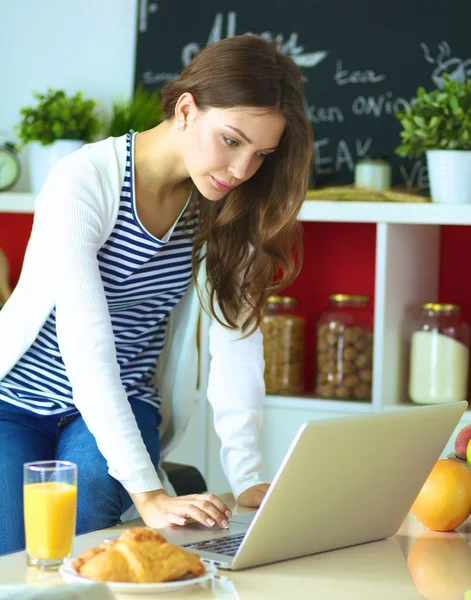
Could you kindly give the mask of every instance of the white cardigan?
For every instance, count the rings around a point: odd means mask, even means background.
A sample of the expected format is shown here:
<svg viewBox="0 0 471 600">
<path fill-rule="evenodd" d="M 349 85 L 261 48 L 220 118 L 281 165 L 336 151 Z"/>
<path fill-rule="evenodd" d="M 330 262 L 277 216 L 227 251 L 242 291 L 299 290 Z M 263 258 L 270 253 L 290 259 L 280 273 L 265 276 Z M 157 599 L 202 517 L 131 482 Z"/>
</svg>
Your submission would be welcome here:
<svg viewBox="0 0 471 600">
<path fill-rule="evenodd" d="M 30 347 L 52 309 L 56 306 L 56 324 L 60 350 L 73 391 L 73 399 L 108 463 L 109 471 L 131 494 L 162 488 L 162 483 L 151 462 L 121 383 L 109 313 L 98 266 L 97 252 L 109 237 L 116 222 L 125 167 L 125 136 L 87 145 L 58 162 L 37 198 L 33 227 L 19 281 L 12 295 L 0 313 L 0 381 Z M 262 462 L 258 446 L 264 396 L 262 335 L 259 331 L 244 339 L 239 339 L 242 333 L 223 327 L 213 319 L 210 329 L 210 350 L 212 358 L 209 378 L 208 397 L 213 407 L 215 427 L 222 443 L 221 462 L 235 497 L 251 486 L 262 482 L 261 474 Z M 192 282 L 185 295 L 172 312 L 163 353 L 158 361 L 156 381 L 162 401 L 162 458 L 178 443 L 190 418 L 196 399 L 197 362 L 196 331 L 200 305 L 195 286 Z M 198 289 L 205 290 L 204 266 L 198 274 Z"/>
</svg>

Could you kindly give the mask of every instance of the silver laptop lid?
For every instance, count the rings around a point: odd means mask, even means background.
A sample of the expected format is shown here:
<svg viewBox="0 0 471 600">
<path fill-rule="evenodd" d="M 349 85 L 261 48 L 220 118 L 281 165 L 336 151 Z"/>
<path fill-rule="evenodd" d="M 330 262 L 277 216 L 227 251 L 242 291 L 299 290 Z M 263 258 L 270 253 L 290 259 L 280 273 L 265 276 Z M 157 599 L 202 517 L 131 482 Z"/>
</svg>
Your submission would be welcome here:
<svg viewBox="0 0 471 600">
<path fill-rule="evenodd" d="M 467 406 L 466 401 L 446 405 L 404 408 L 377 413 L 309 422 L 300 428 L 275 476 L 271 487 L 249 529 L 232 563 L 232 569 L 240 569 L 384 538 L 394 534 L 402 522 Z"/>
</svg>

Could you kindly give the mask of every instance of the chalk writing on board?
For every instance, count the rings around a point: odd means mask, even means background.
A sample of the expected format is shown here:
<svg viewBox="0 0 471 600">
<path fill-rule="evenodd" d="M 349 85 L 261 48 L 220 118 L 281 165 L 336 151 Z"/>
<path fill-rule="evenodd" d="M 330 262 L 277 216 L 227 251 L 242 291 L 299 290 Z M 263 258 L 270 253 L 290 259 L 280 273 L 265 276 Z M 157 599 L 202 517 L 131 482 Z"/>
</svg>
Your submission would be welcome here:
<svg viewBox="0 0 471 600">
<path fill-rule="evenodd" d="M 292 32 L 285 38 L 284 34 L 280 33 L 275 34 L 269 31 L 256 34 L 263 38 L 275 41 L 281 52 L 291 57 L 302 68 L 313 68 L 322 62 L 327 57 L 328 52 L 324 50 L 317 50 L 313 52 L 305 52 L 304 46 L 300 45 L 297 32 Z M 216 13 L 207 40 L 206 45 L 208 46 L 225 38 L 229 38 L 238 35 L 237 28 L 237 14 L 234 10 L 227 13 L 226 28 L 224 32 L 224 13 Z M 147 70 L 142 74 L 142 79 L 145 84 L 161 84 L 178 78 L 179 73 L 163 73 Z M 183 46 L 180 55 L 182 66 L 186 66 L 191 61 L 193 57 L 201 51 L 201 45 L 195 42 L 189 42 Z M 150 10 L 146 0 L 142 0 L 139 19 L 141 32 L 147 31 L 147 15 Z M 248 31 L 243 33 L 256 35 L 252 32 Z"/>
<path fill-rule="evenodd" d="M 372 96 L 359 96 L 354 99 L 352 103 L 352 113 L 358 116 L 362 115 L 380 117 L 384 114 L 394 115 L 395 112 L 399 111 L 403 111 L 413 102 L 400 97 L 394 99 L 392 90 L 387 92 L 376 97 Z"/>
<path fill-rule="evenodd" d="M 411 169 L 408 171 L 404 165 L 400 165 L 399 168 L 400 173 L 403 178 L 405 183 L 407 187 L 428 187 L 429 183 L 428 172 L 426 166 L 421 159 L 414 162 L 414 163 Z"/>
<path fill-rule="evenodd" d="M 373 140 L 371 137 L 364 139 L 355 139 L 354 145 L 342 139 L 336 142 L 329 138 L 325 137 L 315 141 L 314 148 L 316 163 L 319 175 L 329 175 L 335 172 L 338 173 L 345 167 L 352 173 L 356 162 L 370 153 Z M 403 165 L 399 165 L 399 171 L 404 183 L 408 187 L 428 187 L 429 183 L 427 167 L 423 160 L 416 160 L 409 170 Z"/>
<path fill-rule="evenodd" d="M 457 57 L 452 57 L 452 53 L 449 45 L 446 41 L 442 41 L 438 46 L 439 52 L 435 60 L 431 55 L 427 44 L 423 43 L 420 44 L 424 52 L 425 59 L 430 63 L 436 65 L 432 75 L 432 79 L 438 89 L 442 89 L 444 81 L 444 74 L 448 74 L 451 79 L 464 83 L 467 79 L 471 77 L 471 59 L 464 60 Z"/>
<path fill-rule="evenodd" d="M 342 110 L 338 106 L 322 107 L 318 107 L 314 105 L 309 105 L 305 104 L 306 113 L 309 119 L 313 123 L 329 123 L 338 122 L 342 123 L 344 120 L 344 116 Z"/>
<path fill-rule="evenodd" d="M 376 74 L 373 70 L 365 70 L 361 71 L 359 70 L 349 71 L 343 68 L 343 60 L 338 60 L 336 64 L 336 71 L 333 78 L 338 85 L 339 85 L 370 83 L 377 83 L 386 79 L 386 76 L 382 74 L 380 75 Z"/>
<path fill-rule="evenodd" d="M 148 22 L 147 18 L 149 14 L 154 14 L 158 11 L 159 7 L 158 2 L 152 2 L 148 3 L 148 0 L 140 0 L 140 6 L 138 18 L 139 22 L 139 32 L 144 34 L 147 30 Z"/>
<path fill-rule="evenodd" d="M 264 31 L 255 35 L 271 40 L 275 40 L 281 52 L 290 56 L 300 67 L 310 68 L 316 66 L 325 59 L 328 53 L 324 50 L 320 50 L 313 52 L 305 52 L 304 46 L 298 44 L 298 33 L 292 32 L 287 38 L 281 33 L 275 34 L 269 31 Z M 229 38 L 238 35 L 237 28 L 237 13 L 231 10 L 227 15 L 227 26 L 225 34 L 223 30 L 224 18 L 223 13 L 216 13 L 207 41 L 207 45 L 217 42 L 224 38 Z M 181 54 L 181 60 L 185 67 L 191 60 L 201 49 L 200 45 L 194 42 L 190 42 L 183 47 Z M 254 34 L 256 33 L 247 30 L 245 34 Z"/>
<path fill-rule="evenodd" d="M 147 30 L 147 15 L 148 11 L 147 0 L 141 0 L 138 18 L 139 18 L 139 32 L 146 32 Z"/>
<path fill-rule="evenodd" d="M 207 0 L 198 4 L 191 0 L 182 0 L 180 4 L 164 0 L 138 0 L 138 40 L 136 62 L 136 80 L 151 88 L 161 88 L 167 81 L 177 79 L 181 71 L 203 48 L 224 39 L 248 33 L 274 41 L 280 50 L 302 68 L 305 85 L 304 109 L 314 129 L 315 153 L 322 184 L 351 182 L 355 163 L 364 156 L 389 156 L 393 169 L 393 182 L 415 187 L 428 185 L 426 160 L 401 160 L 393 151 L 400 142 L 399 134 L 400 126 L 394 115 L 412 105 L 418 84 L 442 90 L 445 74 L 462 83 L 471 76 L 471 53 L 465 43 L 470 13 L 464 19 L 453 19 L 444 13 L 429 25 L 424 22 L 423 13 L 430 0 L 403 0 L 403 6 L 411 5 L 409 26 L 401 30 L 400 37 L 393 31 L 372 31 L 372 25 L 396 11 L 371 0 L 369 14 L 358 14 L 358 19 L 339 36 L 336 25 L 338 6 L 350 7 L 349 0 L 340 0 L 336 3 L 318 3 L 316 20 L 311 18 L 313 0 L 297 3 L 298 11 L 289 11 L 290 1 L 241 3 L 230 0 Z M 186 6 L 189 10 L 190 27 L 174 27 Z M 471 6 L 468 0 L 455 0 L 463 6 Z M 367 39 L 371 42 L 367 46 L 359 41 Z M 332 35 L 327 35 L 327 27 L 331 27 Z"/>
<path fill-rule="evenodd" d="M 143 83 L 151 85 L 153 84 L 157 84 L 161 85 L 169 81 L 177 79 L 179 75 L 178 73 L 155 73 L 150 70 L 148 70 L 143 73 L 142 79 Z"/>
<path fill-rule="evenodd" d="M 356 138 L 353 150 L 346 140 L 341 139 L 332 146 L 330 138 L 325 137 L 315 141 L 314 148 L 316 164 L 320 175 L 325 175 L 340 171 L 345 164 L 350 171 L 354 171 L 354 166 L 357 160 L 366 156 L 373 141 L 370 137 L 363 140 Z"/>
</svg>

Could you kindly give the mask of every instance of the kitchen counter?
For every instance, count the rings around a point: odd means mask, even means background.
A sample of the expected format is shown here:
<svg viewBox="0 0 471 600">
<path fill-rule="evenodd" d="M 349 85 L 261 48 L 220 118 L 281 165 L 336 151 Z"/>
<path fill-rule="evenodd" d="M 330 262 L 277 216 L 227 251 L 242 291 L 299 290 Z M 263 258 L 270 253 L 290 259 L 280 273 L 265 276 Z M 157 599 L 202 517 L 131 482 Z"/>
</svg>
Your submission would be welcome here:
<svg viewBox="0 0 471 600">
<path fill-rule="evenodd" d="M 410 600 L 423 598 L 444 599 L 460 599 L 471 586 L 471 518 L 456 531 L 445 533 L 431 532 L 422 526 L 410 513 L 395 536 L 389 539 L 236 572 L 220 571 L 216 579 L 175 592 L 168 596 L 176 600 L 180 598 L 197 599 L 251 600 L 265 597 L 271 600 L 313 598 L 325 600 Z M 62 580 L 57 573 L 42 573 L 25 565 L 25 552 L 20 552 L 0 558 L 0 584 L 61 584 Z M 140 526 L 143 522 L 135 521 L 108 529 L 77 536 L 74 546 L 74 555 L 102 542 L 106 537 L 118 535 L 121 530 L 131 526 Z M 139 600 L 165 597 L 160 594 L 151 596 L 133 595 L 115 595 L 120 600 Z M 163 533 L 171 540 L 171 536 L 166 529 Z"/>
</svg>

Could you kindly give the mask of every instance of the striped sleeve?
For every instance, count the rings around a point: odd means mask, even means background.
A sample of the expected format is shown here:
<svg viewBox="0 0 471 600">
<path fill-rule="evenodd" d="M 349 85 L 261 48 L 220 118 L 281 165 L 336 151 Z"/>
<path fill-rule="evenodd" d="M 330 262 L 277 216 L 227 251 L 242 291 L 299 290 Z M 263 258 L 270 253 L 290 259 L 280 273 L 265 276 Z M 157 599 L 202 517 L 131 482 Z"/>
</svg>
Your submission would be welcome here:
<svg viewBox="0 0 471 600">
<path fill-rule="evenodd" d="M 110 475 L 119 480 L 130 494 L 163 488 L 144 444 L 121 381 L 114 342 L 112 326 L 98 264 L 97 254 L 103 221 L 103 201 L 99 177 L 95 167 L 84 159 L 79 160 L 75 154 L 60 161 L 51 174 L 37 200 L 34 225 L 35 233 L 46 250 L 44 256 L 48 265 L 49 281 L 53 289 L 56 307 L 56 324 L 59 347 L 72 388 L 74 402 L 96 440 L 99 449 L 107 461 Z"/>
</svg>

